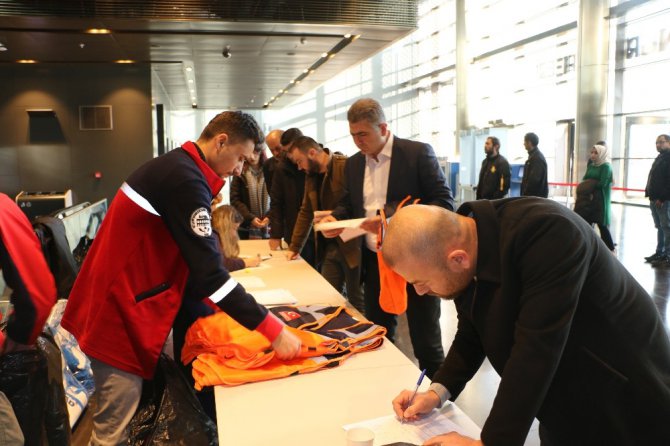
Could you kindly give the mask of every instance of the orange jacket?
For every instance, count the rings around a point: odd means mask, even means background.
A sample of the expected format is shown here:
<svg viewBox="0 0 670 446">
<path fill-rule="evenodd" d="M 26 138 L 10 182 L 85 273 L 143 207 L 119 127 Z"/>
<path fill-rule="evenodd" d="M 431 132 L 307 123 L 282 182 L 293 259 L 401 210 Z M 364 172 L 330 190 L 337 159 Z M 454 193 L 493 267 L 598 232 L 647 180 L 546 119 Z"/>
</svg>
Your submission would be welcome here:
<svg viewBox="0 0 670 446">
<path fill-rule="evenodd" d="M 308 306 L 278 306 L 269 310 L 287 324 L 290 331 L 301 339 L 302 343 L 300 356 L 290 361 L 283 361 L 276 358 L 268 340 L 259 333 L 247 329 L 236 322 L 225 313 L 219 313 L 197 320 L 188 330 L 182 353 L 182 361 L 186 364 L 193 360 L 193 373 L 196 389 L 201 390 L 204 386 L 223 385 L 231 386 L 289 376 L 298 373 L 308 373 L 327 367 L 337 366 L 353 353 L 375 349 L 382 345 L 386 329 L 367 321 L 357 321 L 345 307 L 312 305 Z"/>
</svg>

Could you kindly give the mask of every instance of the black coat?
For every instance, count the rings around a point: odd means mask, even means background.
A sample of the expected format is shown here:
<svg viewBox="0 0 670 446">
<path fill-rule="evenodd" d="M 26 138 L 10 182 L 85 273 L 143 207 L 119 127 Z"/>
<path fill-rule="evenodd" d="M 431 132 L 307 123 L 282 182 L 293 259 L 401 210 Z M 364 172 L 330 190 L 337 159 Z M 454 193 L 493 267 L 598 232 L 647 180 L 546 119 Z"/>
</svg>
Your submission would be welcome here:
<svg viewBox="0 0 670 446">
<path fill-rule="evenodd" d="M 645 196 L 648 196 L 652 200 L 658 200 L 665 201 L 670 200 L 670 151 L 664 151 L 659 153 L 653 163 L 648 176 L 648 181 L 645 190 Z"/>
<path fill-rule="evenodd" d="M 524 169 L 520 192 L 520 196 L 534 196 L 547 198 L 548 196 L 547 164 L 544 156 L 539 149 L 536 147 L 528 152 L 528 158 L 524 165 Z"/>
<path fill-rule="evenodd" d="M 454 302 L 458 313 L 458 329 L 445 361 L 432 380 L 447 387 L 454 400 L 487 357 L 502 379 L 489 416 L 482 429 L 481 438 L 485 445 L 522 446 L 535 416 L 562 445 L 651 445 L 670 444 L 670 343 L 658 311 L 649 295 L 599 240 L 593 229 L 571 210 L 552 201 L 533 198 L 512 198 L 503 200 L 467 202 L 457 210 L 462 215 L 473 214 L 477 227 L 478 245 L 476 279 Z"/>
<path fill-rule="evenodd" d="M 430 145 L 423 143 L 399 138 L 394 136 L 385 208 L 387 217 L 395 213 L 397 205 L 409 194 L 414 199 L 419 198 L 421 204 L 430 204 L 439 206 L 450 210 L 454 209 L 452 196 L 444 174 Z M 363 189 L 366 159 L 363 152 L 359 152 L 348 158 L 345 169 L 346 183 L 346 190 L 333 214 L 338 220 L 350 218 L 360 218 L 365 216 Z"/>
<path fill-rule="evenodd" d="M 579 184 L 576 190 L 576 196 L 574 208 L 574 211 L 590 224 L 594 223 L 603 224 L 603 199 L 598 180 L 592 179 L 586 179 Z"/>
<path fill-rule="evenodd" d="M 493 157 L 487 157 L 482 161 L 476 193 L 476 199 L 499 199 L 504 197 L 508 192 L 510 186 L 511 172 L 509 164 L 505 157 L 499 154 Z"/>
<path fill-rule="evenodd" d="M 305 179 L 305 173 L 301 171 L 291 161 L 284 159 L 275 167 L 270 194 L 270 210 L 268 214 L 270 221 L 270 238 L 275 239 L 284 239 L 289 245 L 293 231 L 302 202 L 304 193 Z"/>
</svg>

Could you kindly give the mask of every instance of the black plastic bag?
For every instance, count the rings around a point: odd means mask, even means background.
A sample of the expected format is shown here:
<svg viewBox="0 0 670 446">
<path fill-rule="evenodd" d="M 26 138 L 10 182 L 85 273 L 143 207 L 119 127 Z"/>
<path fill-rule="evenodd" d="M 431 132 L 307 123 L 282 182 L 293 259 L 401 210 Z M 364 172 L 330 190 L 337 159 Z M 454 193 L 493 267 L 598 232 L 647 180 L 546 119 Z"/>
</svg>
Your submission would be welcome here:
<svg viewBox="0 0 670 446">
<path fill-rule="evenodd" d="M 44 431 L 43 430 L 44 418 L 47 396 L 48 379 L 47 362 L 43 353 L 36 349 L 8 353 L 0 357 L 0 389 L 7 397 L 11 403 L 25 439 L 25 446 L 38 446 L 42 445 Z"/>
<path fill-rule="evenodd" d="M 144 382 L 142 399 L 136 412 L 128 426 L 129 436 L 129 445 L 136 446 L 167 446 L 178 445 L 201 446 L 218 446 L 217 428 L 214 423 L 204 412 L 192 389 L 174 361 L 165 355 L 161 355 L 157 368 L 154 380 Z"/>
<path fill-rule="evenodd" d="M 37 340 L 37 348 L 5 354 L 0 359 L 0 389 L 7 397 L 11 403 L 25 439 L 25 446 L 66 446 L 70 444 L 71 434 L 63 387 L 63 378 L 60 351 L 51 336 L 43 333 Z"/>
<path fill-rule="evenodd" d="M 69 416 L 63 383 L 63 372 L 61 352 L 51 335 L 44 333 L 37 339 L 37 347 L 44 355 L 47 361 L 48 379 L 46 391 L 47 395 L 45 408 L 44 421 L 44 427 L 48 446 L 69 446 L 71 438 L 71 430 L 69 420 Z"/>
</svg>

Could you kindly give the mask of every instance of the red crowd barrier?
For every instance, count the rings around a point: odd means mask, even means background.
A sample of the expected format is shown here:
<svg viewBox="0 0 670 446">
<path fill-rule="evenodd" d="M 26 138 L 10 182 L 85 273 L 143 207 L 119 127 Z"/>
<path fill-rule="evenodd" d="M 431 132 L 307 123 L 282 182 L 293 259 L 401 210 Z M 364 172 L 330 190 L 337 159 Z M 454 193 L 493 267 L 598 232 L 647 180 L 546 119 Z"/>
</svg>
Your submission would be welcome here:
<svg viewBox="0 0 670 446">
<path fill-rule="evenodd" d="M 574 183 L 552 182 L 548 182 L 548 185 L 552 186 L 569 187 L 571 186 L 576 187 L 578 186 L 578 183 Z M 612 190 L 624 191 L 633 192 L 645 192 L 645 190 L 643 189 L 628 188 L 618 187 L 612 187 Z"/>
</svg>

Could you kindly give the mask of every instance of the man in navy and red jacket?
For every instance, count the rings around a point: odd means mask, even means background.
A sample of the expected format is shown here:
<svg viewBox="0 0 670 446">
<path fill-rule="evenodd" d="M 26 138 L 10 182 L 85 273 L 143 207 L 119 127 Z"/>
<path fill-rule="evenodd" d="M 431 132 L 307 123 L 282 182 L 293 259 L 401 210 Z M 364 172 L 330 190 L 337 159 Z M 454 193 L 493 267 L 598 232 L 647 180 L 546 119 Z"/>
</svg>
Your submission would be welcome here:
<svg viewBox="0 0 670 446">
<path fill-rule="evenodd" d="M 97 401 L 91 444 L 122 444 L 127 437 L 126 428 L 139 402 L 143 380 L 152 378 L 162 349 L 184 297 L 208 298 L 245 327 L 257 330 L 270 340 L 279 358 L 291 359 L 300 351 L 300 341 L 285 330 L 281 322 L 253 299 L 224 269 L 216 237 L 212 235 L 210 203 L 224 185 L 222 177 L 239 174 L 244 162 L 251 154 L 255 145 L 263 141 L 263 135 L 253 117 L 243 112 L 223 112 L 211 120 L 195 143 L 191 142 L 146 163 L 129 176 L 114 199 L 84 263 L 70 295 L 62 321 L 62 326 L 75 335 L 83 351 L 91 358 L 96 382 Z"/>
<path fill-rule="evenodd" d="M 40 244 L 27 217 L 8 196 L 0 193 L 0 267 L 6 283 L 13 290 L 10 298 L 14 310 L 9 316 L 6 332 L 6 339 L 0 331 L 0 356 L 14 352 L 33 348 L 35 343 L 56 300 L 56 289 L 54 280 L 41 250 Z M 4 436 L 8 440 L 13 439 L 21 439 L 24 435 L 18 425 L 4 393 L 0 392 L 0 422 Z M 35 433 L 25 432 L 26 440 L 30 439 Z M 24 419 L 18 423 L 26 424 Z M 30 414 L 34 418 L 39 414 Z"/>
</svg>

